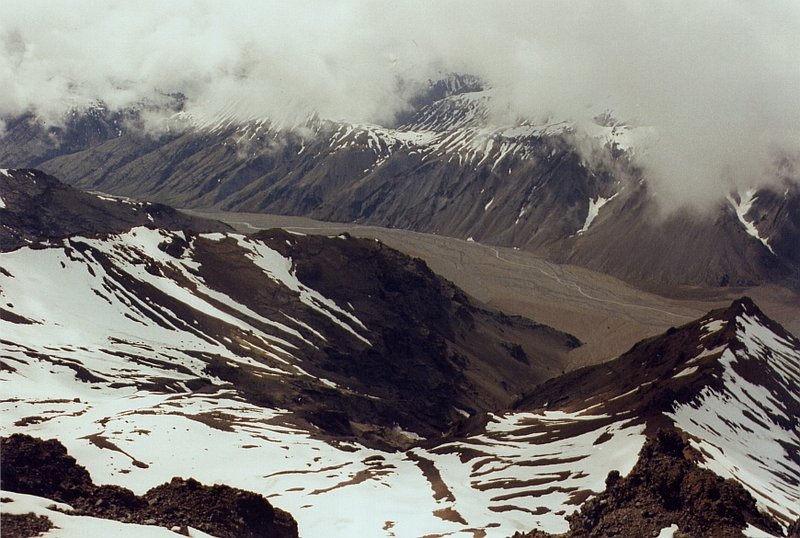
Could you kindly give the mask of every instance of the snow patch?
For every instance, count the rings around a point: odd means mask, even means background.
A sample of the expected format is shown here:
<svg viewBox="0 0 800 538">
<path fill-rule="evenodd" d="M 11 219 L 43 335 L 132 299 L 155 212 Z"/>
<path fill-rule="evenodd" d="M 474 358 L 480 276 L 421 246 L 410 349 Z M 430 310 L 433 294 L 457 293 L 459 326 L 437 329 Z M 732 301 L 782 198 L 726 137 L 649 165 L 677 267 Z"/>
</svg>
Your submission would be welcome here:
<svg viewBox="0 0 800 538">
<path fill-rule="evenodd" d="M 338 306 L 335 302 L 301 283 L 293 272 L 291 259 L 283 257 L 280 253 L 271 249 L 262 243 L 253 241 L 243 236 L 238 236 L 239 245 L 249 251 L 250 259 L 274 280 L 299 294 L 301 302 L 320 313 L 370 347 L 372 343 L 359 333 L 356 328 L 368 332 L 367 328 L 357 317 Z"/>
<path fill-rule="evenodd" d="M 674 375 L 673 378 L 677 378 L 684 377 L 691 375 L 697 371 L 698 370 L 698 366 L 691 366 Z"/>
<path fill-rule="evenodd" d="M 715 333 L 724 328 L 725 324 L 723 320 L 714 319 L 702 325 L 701 329 L 706 335 Z"/>
<path fill-rule="evenodd" d="M 766 508 L 787 524 L 800 517 L 800 490 L 795 486 L 800 480 L 800 470 L 794 465 L 786 448 L 800 446 L 800 433 L 793 429 L 786 429 L 779 424 L 792 424 L 795 418 L 785 404 L 777 400 L 773 392 L 775 388 L 747 379 L 737 372 L 746 363 L 765 372 L 772 371 L 771 381 L 799 403 L 796 387 L 800 385 L 800 353 L 795 344 L 778 336 L 749 314 L 742 314 L 736 320 L 736 338 L 743 345 L 735 350 L 730 347 L 723 350 L 718 360 L 722 368 L 722 388 L 705 387 L 694 401 L 679 405 L 673 413 L 668 413 L 677 426 L 691 435 L 690 443 L 704 455 L 701 465 L 721 476 L 738 481 L 752 494 L 762 509 Z"/>
<path fill-rule="evenodd" d="M 769 244 L 767 239 L 761 236 L 758 230 L 753 223 L 747 220 L 746 217 L 757 197 L 754 189 L 748 189 L 738 203 L 731 195 L 727 197 L 735 211 L 738 218 L 744 227 L 746 232 L 751 236 L 758 240 L 775 256 L 775 252 Z"/>
<path fill-rule="evenodd" d="M 749 524 L 743 531 L 743 535 L 747 538 L 780 538 L 777 536 L 766 532 Z"/>
<path fill-rule="evenodd" d="M 576 232 L 576 235 L 581 235 L 588 230 L 591 225 L 598 215 L 601 208 L 618 195 L 616 193 L 609 198 L 605 198 L 598 196 L 597 198 L 588 200 L 588 209 L 587 216 L 582 228 Z"/>
<path fill-rule="evenodd" d="M 660 531 L 657 538 L 673 538 L 675 533 L 680 529 L 676 524 L 671 524 L 669 527 L 663 528 Z"/>
</svg>

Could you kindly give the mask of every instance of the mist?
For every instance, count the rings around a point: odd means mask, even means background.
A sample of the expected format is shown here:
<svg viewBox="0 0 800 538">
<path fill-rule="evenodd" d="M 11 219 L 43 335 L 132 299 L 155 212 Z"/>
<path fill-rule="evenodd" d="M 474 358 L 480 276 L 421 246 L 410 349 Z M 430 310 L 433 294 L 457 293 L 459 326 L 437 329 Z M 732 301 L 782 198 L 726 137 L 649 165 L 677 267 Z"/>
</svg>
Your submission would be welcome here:
<svg viewBox="0 0 800 538">
<path fill-rule="evenodd" d="M 771 165 L 779 156 L 796 158 L 800 148 L 800 8 L 797 1 L 747 2 L 409 2 L 304 2 L 184 1 L 156 2 L 88 1 L 63 2 L 6 0 L 0 24 L 0 118 L 32 110 L 48 121 L 58 122 L 66 111 L 100 101 L 116 109 L 177 92 L 186 95 L 186 110 L 203 119 L 224 112 L 243 119 L 268 117 L 289 123 L 314 112 L 328 119 L 386 124 L 408 108 L 410 99 L 429 82 L 451 72 L 475 74 L 493 88 L 496 121 L 546 117 L 583 122 L 608 109 L 621 121 L 653 128 L 657 136 L 635 156 L 657 196 L 667 206 L 710 204 L 732 191 L 775 181 Z"/>
</svg>

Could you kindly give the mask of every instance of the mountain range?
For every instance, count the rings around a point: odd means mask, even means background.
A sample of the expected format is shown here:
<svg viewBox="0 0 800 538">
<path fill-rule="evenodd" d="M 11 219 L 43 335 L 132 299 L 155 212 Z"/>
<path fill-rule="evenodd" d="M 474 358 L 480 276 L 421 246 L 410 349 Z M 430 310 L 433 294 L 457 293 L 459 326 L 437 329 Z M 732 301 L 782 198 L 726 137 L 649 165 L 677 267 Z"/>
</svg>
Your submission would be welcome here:
<svg viewBox="0 0 800 538">
<path fill-rule="evenodd" d="M 499 119 L 493 104 L 494 91 L 473 77 L 455 75 L 432 84 L 393 125 L 354 124 L 316 117 L 289 126 L 268 118 L 241 119 L 234 106 L 210 118 L 187 112 L 180 96 L 173 96 L 173 107 L 166 111 L 145 103 L 136 108 L 114 112 L 101 104 L 71 113 L 61 125 L 48 124 L 33 114 L 5 119 L 6 131 L 0 139 L 0 161 L 11 167 L 37 167 L 83 189 L 160 202 L 179 207 L 300 215 L 328 221 L 353 222 L 427 232 L 534 251 L 560 263 L 571 263 L 604 272 L 642 286 L 663 289 L 676 285 L 737 287 L 774 283 L 798 289 L 800 260 L 800 195 L 797 172 L 788 164 L 779 168 L 774 184 L 733 193 L 706 212 L 682 208 L 663 216 L 658 199 L 635 159 L 657 135 L 651 128 L 618 120 L 608 111 L 599 113 L 591 123 Z"/>
<path fill-rule="evenodd" d="M 77 191 L 44 172 L 27 169 L 0 170 L 0 378 L 3 384 L 3 516 L 29 514 L 15 523 L 77 536 L 88 529 L 140 536 L 230 536 L 283 511 L 292 515 L 300 536 L 542 536 L 555 532 L 572 536 L 797 536 L 800 513 L 800 342 L 746 298 L 642 342 L 607 362 L 567 372 L 568 353 L 582 344 L 575 337 L 529 319 L 509 316 L 483 305 L 431 271 L 425 264 L 373 240 L 269 230 L 249 235 L 148 202 Z M 220 501 L 220 512 L 206 511 L 210 489 Z M 242 511 L 241 519 L 216 517 L 232 507 Z M 293 528 L 286 516 L 275 516 L 284 530 Z M 756 249 L 768 246 L 744 232 Z"/>
</svg>

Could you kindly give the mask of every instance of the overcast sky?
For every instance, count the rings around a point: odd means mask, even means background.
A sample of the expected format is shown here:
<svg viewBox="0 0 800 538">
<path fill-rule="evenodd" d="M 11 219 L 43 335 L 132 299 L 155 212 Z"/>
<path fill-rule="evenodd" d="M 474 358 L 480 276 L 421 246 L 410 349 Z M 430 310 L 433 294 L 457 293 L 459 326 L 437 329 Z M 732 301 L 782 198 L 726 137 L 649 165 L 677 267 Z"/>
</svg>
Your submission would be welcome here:
<svg viewBox="0 0 800 538">
<path fill-rule="evenodd" d="M 581 2 L 503 1 L 275 1 L 59 1 L 4 0 L 0 22 L 0 114 L 8 115 L 32 108 L 53 119 L 70 107 L 100 98 L 113 107 L 125 106 L 160 92 L 183 92 L 192 106 L 212 111 L 234 103 L 238 115 L 288 116 L 316 111 L 327 118 L 380 123 L 390 121 L 420 84 L 451 71 L 478 75 L 496 89 L 498 109 L 520 116 L 580 120 L 608 107 L 619 118 L 656 128 L 659 143 L 647 153 L 647 165 L 661 196 L 691 200 L 713 198 L 731 187 L 760 181 L 775 150 L 799 151 L 800 147 L 800 2 L 796 0 L 748 1 Z"/>
</svg>

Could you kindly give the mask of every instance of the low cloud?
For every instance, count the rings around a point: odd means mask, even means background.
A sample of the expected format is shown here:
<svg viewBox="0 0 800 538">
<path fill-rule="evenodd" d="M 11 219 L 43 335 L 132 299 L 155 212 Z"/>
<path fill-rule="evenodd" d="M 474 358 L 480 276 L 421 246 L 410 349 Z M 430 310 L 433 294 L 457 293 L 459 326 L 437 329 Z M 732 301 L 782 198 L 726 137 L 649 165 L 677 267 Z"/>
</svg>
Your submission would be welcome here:
<svg viewBox="0 0 800 538">
<path fill-rule="evenodd" d="M 656 138 L 638 158 L 659 197 L 672 204 L 701 203 L 717 199 L 732 189 L 767 182 L 775 155 L 796 155 L 800 143 L 800 4 L 793 0 L 766 2 L 665 2 L 382 2 L 347 0 L 340 2 L 171 1 L 167 2 L 77 1 L 63 2 L 7 0 L 0 24 L 0 117 L 32 109 L 55 121 L 68 109 L 99 99 L 115 109 L 177 91 L 187 96 L 186 108 L 202 118 L 227 113 L 243 119 L 266 116 L 290 123 L 314 111 L 327 118 L 386 124 L 407 108 L 409 99 L 428 81 L 450 71 L 477 74 L 496 89 L 495 108 L 510 117 L 543 117 L 584 121 L 609 108 L 618 119 L 655 128 Z"/>
</svg>

